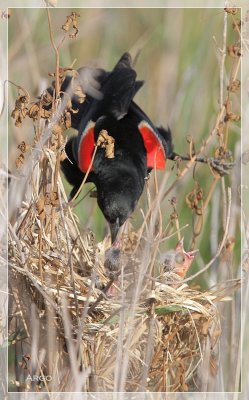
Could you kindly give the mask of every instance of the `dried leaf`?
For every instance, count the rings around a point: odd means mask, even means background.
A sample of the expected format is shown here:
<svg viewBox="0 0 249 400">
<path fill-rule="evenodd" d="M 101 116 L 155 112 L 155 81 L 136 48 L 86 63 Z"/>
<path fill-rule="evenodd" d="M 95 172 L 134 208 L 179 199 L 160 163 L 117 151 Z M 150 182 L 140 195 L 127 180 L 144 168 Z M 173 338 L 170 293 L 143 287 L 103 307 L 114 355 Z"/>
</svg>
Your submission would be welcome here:
<svg viewBox="0 0 249 400">
<path fill-rule="evenodd" d="M 213 377 L 215 377 L 217 375 L 218 369 L 218 363 L 216 358 L 214 354 L 211 354 L 210 361 L 210 371 Z"/>
<path fill-rule="evenodd" d="M 52 109 L 46 109 L 46 107 L 49 107 L 52 103 L 52 96 L 46 91 L 45 95 L 41 97 L 40 101 L 32 104 L 30 108 L 28 114 L 31 119 L 36 120 L 39 118 L 49 119 L 51 117 L 52 113 Z"/>
<path fill-rule="evenodd" d="M 51 202 L 52 206 L 56 207 L 59 206 L 59 202 L 58 193 L 56 192 L 52 192 L 50 195 Z"/>
<path fill-rule="evenodd" d="M 22 166 L 24 162 L 24 155 L 21 153 L 18 158 L 17 158 L 15 162 L 17 170 L 19 167 L 20 169 L 21 164 Z"/>
<path fill-rule="evenodd" d="M 40 108 L 39 103 L 34 103 L 30 108 L 28 113 L 29 117 L 33 119 L 34 120 L 38 119 L 39 114 L 40 110 Z"/>
<path fill-rule="evenodd" d="M 45 91 L 41 97 L 40 102 L 42 106 L 48 106 L 52 104 L 53 100 L 53 96 L 46 90 Z"/>
<path fill-rule="evenodd" d="M 51 205 L 56 207 L 59 206 L 59 202 L 58 193 L 56 192 L 46 192 L 44 202 L 45 205 Z"/>
<path fill-rule="evenodd" d="M 36 203 L 36 208 L 38 213 L 38 217 L 41 222 L 43 222 L 46 216 L 45 210 L 44 206 L 45 208 L 45 200 L 44 196 L 41 195 L 37 202 Z"/>
<path fill-rule="evenodd" d="M 232 112 L 228 112 L 230 113 L 227 113 L 224 120 L 226 121 L 224 122 L 226 122 L 230 120 L 231 121 L 237 122 L 241 120 L 241 116 L 236 114 Z"/>
<path fill-rule="evenodd" d="M 19 127 L 20 126 L 22 125 L 23 120 L 26 116 L 28 112 L 28 110 L 27 106 L 29 102 L 29 97 L 25 95 L 19 95 L 15 102 L 15 107 L 11 114 L 11 116 L 14 120 L 15 118 L 15 125 Z"/>
<path fill-rule="evenodd" d="M 227 47 L 227 51 L 228 55 L 234 58 L 240 57 L 242 54 L 241 50 L 241 46 L 237 45 L 233 45 L 235 44 L 231 45 L 228 45 Z"/>
<path fill-rule="evenodd" d="M 97 145 L 98 146 L 105 149 L 105 157 L 110 159 L 115 157 L 114 152 L 115 139 L 111 136 L 109 135 L 107 131 L 103 129 L 100 133 L 98 138 Z"/>
<path fill-rule="evenodd" d="M 40 117 L 44 119 L 48 119 L 50 118 L 52 114 L 52 110 L 47 110 L 43 108 L 41 108 Z"/>
<path fill-rule="evenodd" d="M 227 90 L 228 90 L 235 93 L 236 92 L 240 89 L 241 84 L 240 80 L 236 79 L 232 81 L 230 85 L 227 86 Z"/>
<path fill-rule="evenodd" d="M 186 195 L 185 200 L 188 207 L 198 215 L 203 215 L 202 203 L 204 195 L 204 192 L 200 185 L 196 181 L 195 187 L 191 192 Z"/>
<path fill-rule="evenodd" d="M 30 148 L 31 146 L 23 141 L 18 145 L 18 149 L 20 149 L 22 153 L 23 153 L 27 152 Z"/>
<path fill-rule="evenodd" d="M 77 37 L 78 33 L 78 23 L 77 18 L 80 17 L 80 14 L 75 12 L 72 12 L 70 16 L 67 16 L 66 22 L 62 25 L 62 29 L 66 32 L 70 32 L 68 31 L 72 28 L 71 27 L 76 31 L 68 36 L 72 39 L 73 39 Z"/>
<path fill-rule="evenodd" d="M 67 32 L 69 31 L 72 21 L 71 16 L 67 16 L 67 18 L 66 22 L 62 25 L 62 29 Z"/>
<path fill-rule="evenodd" d="M 234 93 L 237 92 L 240 88 L 240 81 L 239 79 L 235 79 L 235 80 L 231 82 L 231 84 L 227 86 L 227 90 L 231 90 L 229 91 Z"/>
</svg>

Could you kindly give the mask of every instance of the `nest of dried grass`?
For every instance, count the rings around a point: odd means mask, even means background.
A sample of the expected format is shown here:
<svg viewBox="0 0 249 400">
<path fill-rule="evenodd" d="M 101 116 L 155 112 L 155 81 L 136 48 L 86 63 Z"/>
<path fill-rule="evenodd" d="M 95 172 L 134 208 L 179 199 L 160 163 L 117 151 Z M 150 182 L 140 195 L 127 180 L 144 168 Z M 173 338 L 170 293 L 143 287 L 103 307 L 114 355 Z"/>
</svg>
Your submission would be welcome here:
<svg viewBox="0 0 249 400">
<path fill-rule="evenodd" d="M 209 348 L 214 351 L 220 332 L 220 317 L 214 301 L 223 299 L 219 294 L 203 293 L 182 283 L 174 272 L 151 273 L 155 268 L 150 268 L 151 274 L 146 274 L 146 269 L 153 261 L 148 256 L 152 245 L 138 239 L 138 235 L 130 229 L 122 237 L 124 251 L 121 260 L 121 273 L 114 297 L 106 297 L 105 290 L 113 282 L 104 267 L 105 252 L 110 245 L 109 238 L 98 244 L 92 233 L 80 230 L 78 220 L 67 203 L 62 181 L 56 170 L 56 149 L 48 142 L 37 160 L 32 162 L 32 151 L 26 163 L 34 162 L 30 177 L 32 189 L 20 208 L 15 222 L 9 233 L 9 249 L 10 283 L 16 306 L 10 326 L 10 336 L 16 331 L 16 325 L 20 328 L 11 344 L 20 341 L 26 343 L 26 361 L 18 365 L 24 369 L 24 376 L 29 374 L 32 362 L 38 370 L 57 376 L 57 390 L 75 390 L 69 377 L 83 368 L 86 373 L 84 383 L 79 389 L 91 391 L 111 391 L 123 385 L 125 391 L 179 391 L 198 390 L 198 369 L 202 362 L 208 338 Z M 42 362 L 27 355 L 32 354 L 34 321 L 30 316 L 31 302 L 36 304 L 36 316 L 40 321 L 40 336 L 37 354 L 43 348 L 45 352 Z M 46 343 L 53 331 L 52 359 Z M 30 384 L 17 382 L 25 391 L 30 389 Z M 53 191 L 55 175 L 58 176 L 58 191 Z M 125 372 L 116 372 L 121 362 Z M 75 356 L 73 367 L 71 359 Z M 174 279 L 175 285 L 169 284 Z M 54 389 L 48 385 L 47 390 Z"/>
</svg>

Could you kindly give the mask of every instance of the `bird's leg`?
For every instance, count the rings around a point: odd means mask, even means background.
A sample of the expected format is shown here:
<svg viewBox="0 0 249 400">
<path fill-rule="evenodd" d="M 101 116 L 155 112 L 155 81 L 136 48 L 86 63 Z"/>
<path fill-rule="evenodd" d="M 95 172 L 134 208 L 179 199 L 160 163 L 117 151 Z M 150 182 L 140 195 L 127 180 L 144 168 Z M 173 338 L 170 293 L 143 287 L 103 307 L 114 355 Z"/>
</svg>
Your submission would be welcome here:
<svg viewBox="0 0 249 400">
<path fill-rule="evenodd" d="M 231 153 L 227 151 L 224 155 L 216 157 L 200 157 L 196 156 L 194 161 L 207 164 L 221 176 L 228 175 L 231 169 L 235 166 L 235 162 L 229 161 L 227 160 L 231 159 Z M 173 152 L 167 156 L 167 158 L 173 161 L 183 160 L 184 161 L 189 161 L 195 156 L 182 156 L 174 152 Z"/>
</svg>

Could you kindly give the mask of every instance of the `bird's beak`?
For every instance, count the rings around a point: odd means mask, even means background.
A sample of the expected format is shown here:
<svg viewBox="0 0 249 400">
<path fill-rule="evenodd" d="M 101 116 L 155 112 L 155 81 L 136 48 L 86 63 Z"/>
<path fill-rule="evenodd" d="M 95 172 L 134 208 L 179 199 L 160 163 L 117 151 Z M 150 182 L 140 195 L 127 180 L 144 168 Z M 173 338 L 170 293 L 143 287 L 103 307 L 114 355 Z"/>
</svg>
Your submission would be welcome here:
<svg viewBox="0 0 249 400">
<path fill-rule="evenodd" d="M 119 230 L 120 229 L 119 218 L 117 218 L 115 222 L 109 224 L 111 233 L 111 240 L 112 244 L 116 241 Z"/>
<path fill-rule="evenodd" d="M 193 259 L 199 251 L 198 249 L 190 251 L 186 252 L 184 249 L 184 253 L 188 258 Z"/>
<path fill-rule="evenodd" d="M 187 258 L 191 259 L 195 259 L 194 258 L 199 251 L 198 249 L 190 251 L 188 251 L 188 252 L 184 250 L 184 237 L 182 237 L 179 241 L 176 246 L 176 250 L 180 250 L 184 252 L 183 253 L 187 256 Z"/>
<path fill-rule="evenodd" d="M 182 237 L 178 242 L 176 246 L 176 250 L 183 250 L 184 252 L 184 237 Z"/>
</svg>

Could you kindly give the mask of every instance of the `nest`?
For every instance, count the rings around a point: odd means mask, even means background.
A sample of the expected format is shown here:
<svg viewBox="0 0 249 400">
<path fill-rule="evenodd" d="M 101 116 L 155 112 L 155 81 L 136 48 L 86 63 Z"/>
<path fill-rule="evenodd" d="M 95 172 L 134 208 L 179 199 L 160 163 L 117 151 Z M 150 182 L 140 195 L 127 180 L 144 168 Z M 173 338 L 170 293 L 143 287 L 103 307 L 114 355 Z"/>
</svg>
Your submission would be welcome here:
<svg viewBox="0 0 249 400">
<path fill-rule="evenodd" d="M 164 282 L 180 279 L 173 272 L 161 273 L 154 280 L 140 274 L 143 255 L 143 245 L 137 246 L 138 236 L 131 230 L 123 235 L 122 241 L 124 249 L 121 261 L 122 271 L 119 284 L 115 283 L 117 295 L 108 298 L 103 290 L 112 280 L 104 267 L 105 253 L 110 245 L 109 237 L 98 244 L 92 233 L 80 231 L 79 222 L 63 198 L 64 189 L 59 178 L 60 189 L 55 196 L 51 180 L 44 179 L 44 172 L 53 175 L 56 159 L 44 153 L 32 174 L 33 188 L 39 188 L 39 192 L 33 192 L 29 202 L 23 202 L 14 225 L 9 231 L 9 263 L 11 270 L 11 291 L 21 311 L 21 317 L 14 313 L 12 317 L 16 324 L 10 323 L 10 336 L 14 334 L 13 327 L 20 326 L 18 340 L 32 347 L 32 322 L 30 318 L 31 303 L 35 303 L 43 336 L 49 335 L 49 329 L 55 332 L 55 348 L 60 360 L 58 383 L 63 390 L 62 384 L 70 369 L 68 339 L 75 343 L 80 337 L 81 364 L 88 373 L 83 390 L 113 391 L 118 357 L 124 357 L 124 348 L 128 357 L 128 364 L 125 385 L 125 391 L 184 391 L 196 389 L 196 383 L 198 368 L 202 361 L 208 335 L 211 336 L 211 348 L 214 349 L 220 332 L 220 317 L 215 304 L 216 295 L 191 289 L 180 281 L 172 285 Z M 49 369 L 46 358 L 40 368 L 44 371 Z M 25 374 L 29 373 L 28 364 L 32 362 L 30 357 L 25 364 Z M 25 390 L 29 390 L 29 385 L 18 383 Z M 70 321 L 70 332 L 65 331 L 67 322 Z M 48 171 L 42 170 L 45 164 Z M 136 290 L 139 285 L 139 291 L 136 295 Z M 17 335 L 12 343 L 16 343 Z"/>
<path fill-rule="evenodd" d="M 82 230 L 79 222 L 68 203 L 62 180 L 59 173 L 59 164 L 63 155 L 63 138 L 52 129 L 52 134 L 43 133 L 49 140 L 43 140 L 43 150 L 37 152 L 41 138 L 36 137 L 34 144 L 23 151 L 21 173 L 29 175 L 29 188 L 9 232 L 10 291 L 14 299 L 9 327 L 11 345 L 22 342 L 22 349 L 19 353 L 19 374 L 13 384 L 25 391 L 34 389 L 26 377 L 33 371 L 53 376 L 53 381 L 36 383 L 36 390 L 61 391 L 111 391 L 115 390 L 136 391 L 197 391 L 201 367 L 208 346 L 209 351 L 208 366 L 214 364 L 216 347 L 220 332 L 220 317 L 215 302 L 222 300 L 225 294 L 198 291 L 190 288 L 173 271 L 165 272 L 155 256 L 155 243 L 134 231 L 131 226 L 123 234 L 119 281 L 108 273 L 104 265 L 106 251 L 110 246 L 109 236 L 98 244 L 92 232 Z M 115 295 L 111 297 L 106 294 L 110 287 L 114 288 Z M 150 231 L 155 231 L 155 223 Z M 40 325 L 38 330 L 35 320 Z"/>
</svg>

